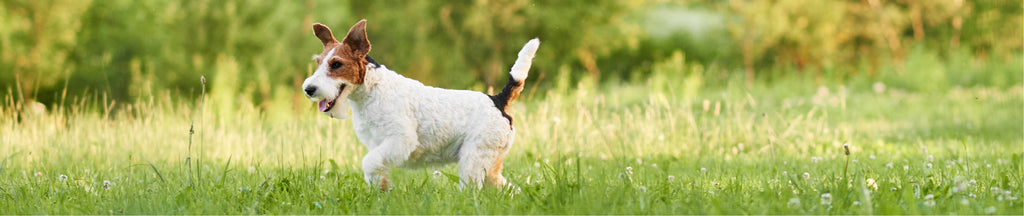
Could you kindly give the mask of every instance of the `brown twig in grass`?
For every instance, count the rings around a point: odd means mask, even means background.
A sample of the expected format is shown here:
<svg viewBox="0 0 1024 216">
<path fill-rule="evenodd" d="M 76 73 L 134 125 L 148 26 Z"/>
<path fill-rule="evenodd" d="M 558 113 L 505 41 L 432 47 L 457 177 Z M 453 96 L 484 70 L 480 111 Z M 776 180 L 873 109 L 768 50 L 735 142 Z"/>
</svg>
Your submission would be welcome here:
<svg viewBox="0 0 1024 216">
<path fill-rule="evenodd" d="M 846 160 L 846 164 L 844 167 L 844 179 L 847 179 L 847 169 L 849 164 L 850 158 L 850 154 L 849 144 L 844 144 L 843 147 L 845 151 Z"/>
<path fill-rule="evenodd" d="M 191 186 L 193 185 L 192 180 L 191 163 L 191 151 L 193 136 L 195 133 L 195 125 L 194 127 L 195 120 L 195 116 L 193 113 L 189 128 L 189 132 L 188 153 L 185 160 L 186 174 L 189 180 L 188 185 Z M 205 99 L 205 87 L 206 81 L 205 76 L 201 76 L 200 80 L 202 85 L 201 97 L 200 108 L 200 120 L 202 120 L 203 116 L 202 114 L 204 109 Z M 197 176 L 201 179 L 201 173 L 199 169 L 200 165 L 198 162 L 196 165 Z M 202 137 L 200 137 L 200 152 L 202 152 Z M 202 158 L 202 155 L 199 156 Z"/>
</svg>

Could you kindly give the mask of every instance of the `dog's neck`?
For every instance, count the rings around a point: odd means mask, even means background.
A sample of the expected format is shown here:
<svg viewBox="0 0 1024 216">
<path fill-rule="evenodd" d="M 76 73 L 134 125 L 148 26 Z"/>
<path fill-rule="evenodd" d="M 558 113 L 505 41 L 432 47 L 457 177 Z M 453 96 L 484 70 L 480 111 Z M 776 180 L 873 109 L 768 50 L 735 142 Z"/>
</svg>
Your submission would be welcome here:
<svg viewBox="0 0 1024 216">
<path fill-rule="evenodd" d="M 398 74 L 386 68 L 385 66 L 376 64 L 374 62 L 366 66 L 366 72 L 364 75 L 363 84 L 357 86 L 354 90 L 347 98 L 354 103 L 361 103 L 370 97 L 370 93 L 372 89 L 376 88 L 391 76 Z"/>
</svg>

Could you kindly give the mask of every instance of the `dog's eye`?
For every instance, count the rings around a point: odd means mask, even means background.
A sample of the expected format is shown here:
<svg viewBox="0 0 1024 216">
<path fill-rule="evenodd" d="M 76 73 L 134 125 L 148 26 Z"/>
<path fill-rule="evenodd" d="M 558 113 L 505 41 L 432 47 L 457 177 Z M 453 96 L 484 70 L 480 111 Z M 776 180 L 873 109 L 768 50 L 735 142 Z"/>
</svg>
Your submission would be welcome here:
<svg viewBox="0 0 1024 216">
<path fill-rule="evenodd" d="M 342 63 L 337 61 L 330 64 L 330 66 L 331 70 L 335 70 L 339 69 L 342 65 Z"/>
</svg>

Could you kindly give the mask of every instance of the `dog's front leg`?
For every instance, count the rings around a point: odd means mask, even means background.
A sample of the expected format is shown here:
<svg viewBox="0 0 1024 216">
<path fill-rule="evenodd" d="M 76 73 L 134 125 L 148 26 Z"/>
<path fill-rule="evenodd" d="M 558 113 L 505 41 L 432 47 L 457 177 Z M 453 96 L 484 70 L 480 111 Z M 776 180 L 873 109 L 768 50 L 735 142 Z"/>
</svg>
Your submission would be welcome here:
<svg viewBox="0 0 1024 216">
<path fill-rule="evenodd" d="M 418 145 L 416 139 L 408 138 L 386 140 L 380 145 L 370 150 L 364 158 L 362 166 L 364 173 L 364 180 L 372 186 L 376 186 L 386 192 L 389 188 L 390 184 L 387 178 L 390 168 L 401 165 L 407 161 L 410 155 Z"/>
</svg>

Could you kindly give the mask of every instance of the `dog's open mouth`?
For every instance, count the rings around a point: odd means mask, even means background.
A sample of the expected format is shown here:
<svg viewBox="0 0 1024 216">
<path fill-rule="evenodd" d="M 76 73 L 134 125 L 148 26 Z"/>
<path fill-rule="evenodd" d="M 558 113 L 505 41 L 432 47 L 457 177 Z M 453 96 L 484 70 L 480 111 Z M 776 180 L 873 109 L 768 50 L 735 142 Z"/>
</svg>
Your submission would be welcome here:
<svg viewBox="0 0 1024 216">
<path fill-rule="evenodd" d="M 328 100 L 326 98 L 319 101 L 318 105 L 318 109 L 322 112 L 327 112 L 331 110 L 334 106 L 337 101 L 341 96 L 341 94 L 346 86 L 345 84 L 341 84 L 341 85 L 338 89 L 338 95 L 333 99 Z"/>
</svg>

